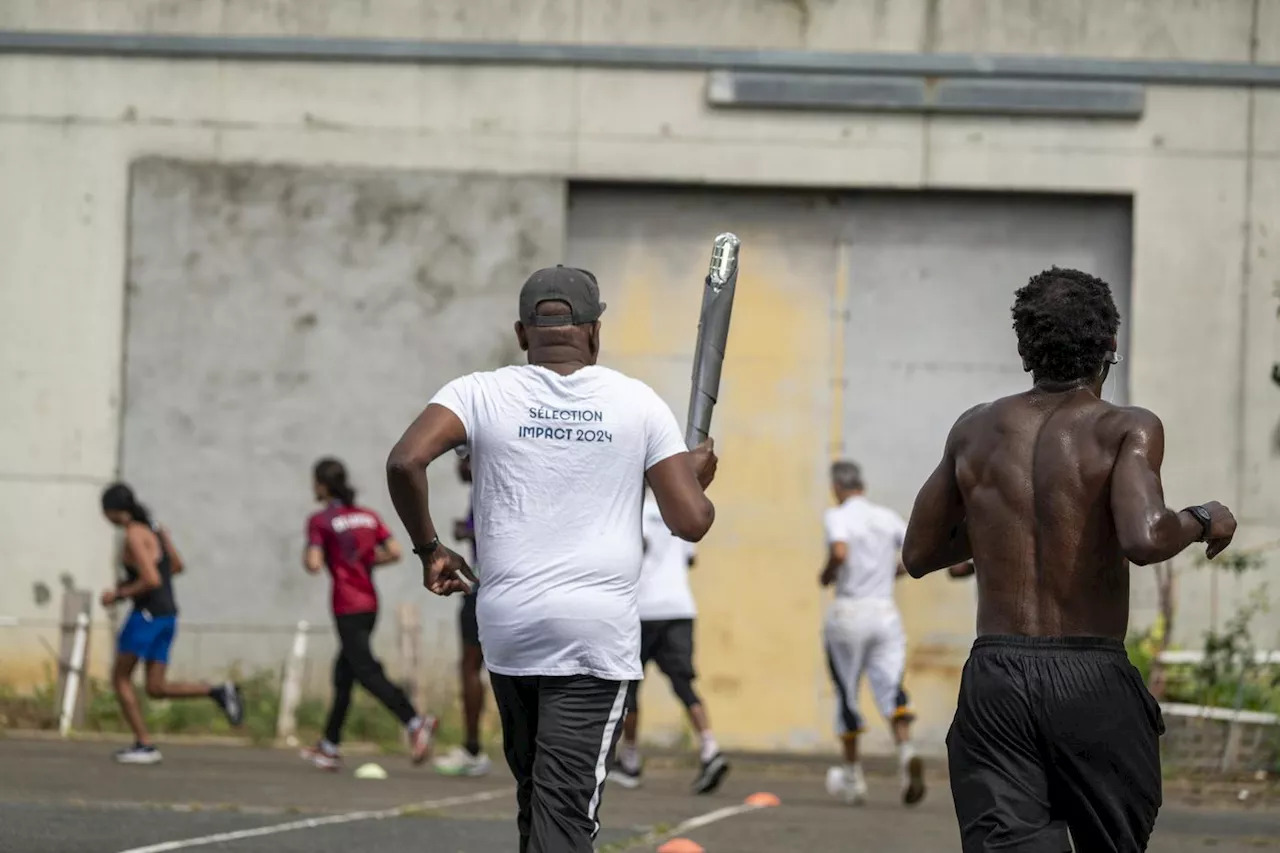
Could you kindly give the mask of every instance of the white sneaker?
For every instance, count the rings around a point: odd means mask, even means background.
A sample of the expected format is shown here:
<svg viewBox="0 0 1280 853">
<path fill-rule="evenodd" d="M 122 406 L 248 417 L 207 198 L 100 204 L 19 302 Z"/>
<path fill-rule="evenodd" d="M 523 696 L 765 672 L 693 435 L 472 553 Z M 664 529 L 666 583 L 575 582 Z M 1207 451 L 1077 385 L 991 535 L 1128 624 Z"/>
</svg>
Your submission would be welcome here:
<svg viewBox="0 0 1280 853">
<path fill-rule="evenodd" d="M 841 766 L 835 766 L 828 769 L 826 777 L 826 788 L 829 795 L 842 799 L 847 805 L 860 805 L 866 802 L 867 786 L 860 769 L 851 773 Z"/>
<path fill-rule="evenodd" d="M 620 762 L 615 761 L 609 770 L 607 776 L 608 780 L 624 788 L 634 790 L 642 785 L 642 770 L 639 765 L 634 769 L 629 769 Z"/>
<path fill-rule="evenodd" d="M 116 751 L 113 756 L 116 763 L 135 765 L 150 765 L 159 763 L 162 759 L 161 753 L 153 746 L 146 746 L 139 744 Z"/>
<path fill-rule="evenodd" d="M 319 769 L 327 771 L 338 771 L 342 765 L 342 757 L 336 750 L 326 749 L 320 744 L 316 745 L 303 748 L 300 753 L 302 759 L 309 762 Z"/>
<path fill-rule="evenodd" d="M 416 765 L 421 764 L 430 758 L 434 747 L 434 739 L 439 723 L 438 719 L 431 715 L 427 715 L 418 721 L 417 725 L 407 732 L 411 753 L 412 763 Z"/>
<path fill-rule="evenodd" d="M 450 776 L 477 777 L 487 775 L 492 770 L 492 763 L 488 756 L 482 752 L 474 756 L 462 747 L 455 747 L 451 751 L 435 760 L 434 765 L 436 771 L 443 775 Z"/>
</svg>

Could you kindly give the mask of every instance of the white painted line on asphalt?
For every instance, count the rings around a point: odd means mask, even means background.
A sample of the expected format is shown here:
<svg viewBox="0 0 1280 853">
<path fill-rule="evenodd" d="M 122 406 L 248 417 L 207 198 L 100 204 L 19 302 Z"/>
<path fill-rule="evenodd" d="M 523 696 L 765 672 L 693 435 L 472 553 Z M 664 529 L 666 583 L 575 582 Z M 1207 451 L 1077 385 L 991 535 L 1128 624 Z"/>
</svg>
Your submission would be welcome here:
<svg viewBox="0 0 1280 853">
<path fill-rule="evenodd" d="M 625 850 L 633 850 L 640 847 L 645 847 L 683 836 L 688 832 L 728 818 L 771 807 L 763 804 L 744 803 L 739 805 L 723 807 L 688 819 L 661 833 L 651 832 L 646 835 L 623 844 L 620 849 Z"/>
<path fill-rule="evenodd" d="M 720 808 L 689 819 L 679 824 L 663 835 L 664 838 L 677 837 L 687 832 L 731 817 L 765 808 L 765 806 L 744 803 L 739 805 Z"/>
<path fill-rule="evenodd" d="M 123 850 L 118 853 L 163 853 L 299 830 L 364 821 L 377 820 L 399 817 L 419 810 L 451 807 L 487 801 L 510 794 L 509 787 L 412 804 L 384 810 L 360 811 L 294 821 L 246 830 L 228 832 L 166 842 Z"/>
</svg>

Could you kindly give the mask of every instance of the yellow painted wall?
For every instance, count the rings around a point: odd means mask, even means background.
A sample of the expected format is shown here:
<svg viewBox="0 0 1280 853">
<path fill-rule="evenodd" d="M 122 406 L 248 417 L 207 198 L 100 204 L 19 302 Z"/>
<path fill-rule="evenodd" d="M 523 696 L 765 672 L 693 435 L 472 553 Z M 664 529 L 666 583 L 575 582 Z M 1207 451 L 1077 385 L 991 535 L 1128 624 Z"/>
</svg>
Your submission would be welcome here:
<svg viewBox="0 0 1280 853">
<path fill-rule="evenodd" d="M 827 503 L 824 473 L 830 442 L 832 336 L 831 303 L 836 281 L 835 244 L 830 238 L 783 217 L 755 218 L 738 211 L 723 215 L 696 200 L 674 211 L 647 210 L 643 199 L 624 210 L 629 224 L 612 223 L 609 202 L 583 201 L 591 212 L 570 211 L 570 259 L 597 272 L 609 308 L 605 316 L 602 361 L 653 384 L 682 419 L 687 405 L 703 280 L 717 223 L 731 224 L 743 241 L 743 255 L 720 395 L 711 428 L 722 463 L 710 493 L 717 506 L 717 523 L 701 544 L 691 582 L 699 610 L 697 642 L 698 686 L 720 739 L 730 746 L 768 749 L 829 747 L 833 715 L 820 636 L 823 598 L 816 581 L 822 558 L 821 514 Z M 682 728 L 682 711 L 661 675 L 652 667 L 641 695 L 644 735 L 670 741 Z"/>
</svg>

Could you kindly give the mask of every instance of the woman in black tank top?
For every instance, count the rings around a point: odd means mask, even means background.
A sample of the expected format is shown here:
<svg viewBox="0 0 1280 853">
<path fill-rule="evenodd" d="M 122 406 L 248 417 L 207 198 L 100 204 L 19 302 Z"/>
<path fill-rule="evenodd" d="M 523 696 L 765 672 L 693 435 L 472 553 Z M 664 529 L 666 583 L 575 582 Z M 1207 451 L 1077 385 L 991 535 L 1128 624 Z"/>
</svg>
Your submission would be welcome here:
<svg viewBox="0 0 1280 853">
<path fill-rule="evenodd" d="M 130 600 L 133 606 L 120 634 L 112 681 L 121 709 L 137 740 L 134 746 L 118 751 L 114 757 L 121 763 L 152 764 L 162 760 L 146 729 L 131 679 L 139 659 L 145 661 L 147 696 L 158 699 L 209 698 L 220 706 L 234 727 L 242 723 L 243 705 L 238 687 L 229 681 L 217 686 L 204 683 L 170 683 L 166 677 L 169 653 L 177 628 L 177 608 L 172 586 L 172 576 L 183 571 L 183 564 L 166 531 L 156 523 L 128 486 L 120 482 L 107 487 L 102 496 L 102 509 L 107 520 L 125 531 L 122 559 L 125 581 L 101 595 L 103 607 Z"/>
</svg>

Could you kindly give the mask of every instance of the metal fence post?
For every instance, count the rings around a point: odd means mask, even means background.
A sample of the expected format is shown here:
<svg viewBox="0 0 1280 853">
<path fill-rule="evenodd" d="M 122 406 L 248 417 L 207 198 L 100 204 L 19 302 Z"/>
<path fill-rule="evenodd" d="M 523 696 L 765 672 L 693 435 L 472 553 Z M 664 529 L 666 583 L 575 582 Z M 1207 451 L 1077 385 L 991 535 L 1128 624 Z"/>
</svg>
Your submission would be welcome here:
<svg viewBox="0 0 1280 853">
<path fill-rule="evenodd" d="M 59 733 L 64 738 L 69 735 L 80 692 L 80 687 L 87 654 L 89 627 L 89 618 L 86 613 L 81 612 L 76 615 L 74 637 L 64 683 L 59 721 Z"/>
<path fill-rule="evenodd" d="M 290 655 L 285 664 L 282 680 L 276 733 L 278 738 L 292 745 L 296 744 L 297 708 L 300 701 L 303 675 L 307 650 L 309 623 L 304 620 L 297 623 Z"/>
<path fill-rule="evenodd" d="M 90 637 L 87 628 L 82 638 L 79 628 L 81 616 L 88 622 L 94 599 L 89 591 L 66 588 L 63 595 L 59 631 L 59 647 L 57 653 L 58 668 L 55 695 L 55 706 L 52 710 L 61 730 L 66 697 L 70 691 L 72 700 L 69 726 L 81 727 L 84 722 L 86 665 L 90 648 Z M 76 672 L 75 690 L 71 691 L 69 682 L 72 671 Z M 82 644 L 77 653 L 77 642 Z"/>
</svg>

